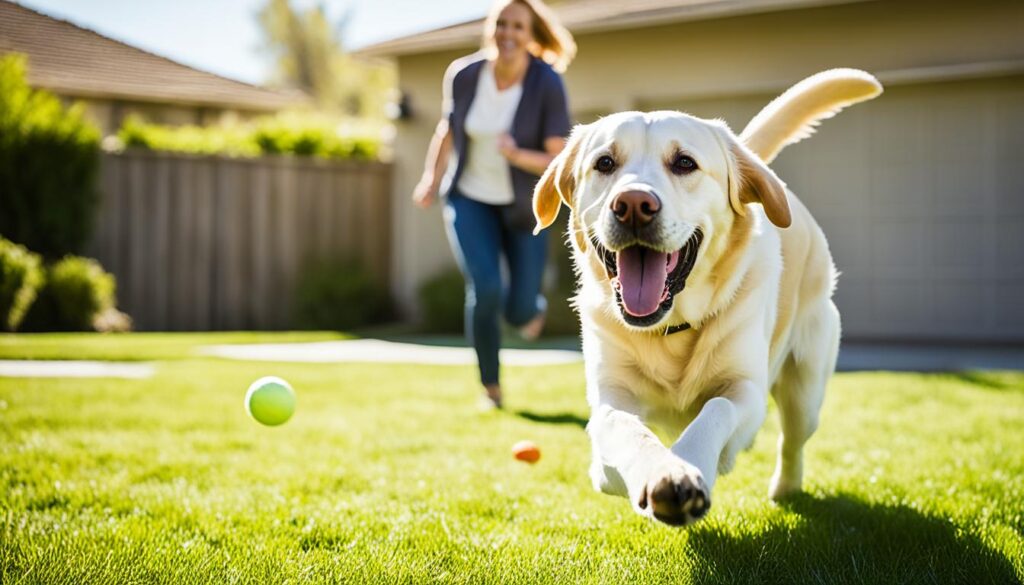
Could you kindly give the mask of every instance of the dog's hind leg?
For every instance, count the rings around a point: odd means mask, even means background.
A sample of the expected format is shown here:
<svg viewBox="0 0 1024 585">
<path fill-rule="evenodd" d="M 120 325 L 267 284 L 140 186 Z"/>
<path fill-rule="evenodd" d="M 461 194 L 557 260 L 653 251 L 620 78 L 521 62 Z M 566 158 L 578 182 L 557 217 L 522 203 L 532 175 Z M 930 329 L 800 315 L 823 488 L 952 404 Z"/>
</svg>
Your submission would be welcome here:
<svg viewBox="0 0 1024 585">
<path fill-rule="evenodd" d="M 826 299 L 824 305 L 803 316 L 795 332 L 792 351 L 786 360 L 779 377 L 772 388 L 772 394 L 778 407 L 781 425 L 776 468 L 770 483 L 769 496 L 776 500 L 801 490 L 803 471 L 803 446 L 817 428 L 819 416 L 827 382 L 834 370 L 838 352 L 840 329 L 839 314 L 833 303 Z"/>
</svg>

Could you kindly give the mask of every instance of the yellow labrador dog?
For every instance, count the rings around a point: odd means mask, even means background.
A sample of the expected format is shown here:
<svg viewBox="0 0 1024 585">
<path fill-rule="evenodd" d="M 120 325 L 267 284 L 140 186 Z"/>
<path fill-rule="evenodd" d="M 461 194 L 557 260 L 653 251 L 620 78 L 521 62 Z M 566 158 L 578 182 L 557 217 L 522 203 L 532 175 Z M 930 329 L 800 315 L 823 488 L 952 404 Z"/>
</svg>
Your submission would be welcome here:
<svg viewBox="0 0 1024 585">
<path fill-rule="evenodd" d="M 778 405 L 782 431 L 769 496 L 776 499 L 801 489 L 803 445 L 816 429 L 826 383 L 835 368 L 841 321 L 831 298 L 837 276 L 824 234 L 801 202 L 766 165 L 786 146 L 812 134 L 815 124 L 847 106 L 879 95 L 882 87 L 870 74 L 840 68 L 816 74 L 793 87 L 766 107 L 738 138 L 723 122 L 703 120 L 679 112 L 624 112 L 575 128 L 564 151 L 550 165 L 536 188 L 533 204 L 539 231 L 553 223 L 562 202 L 571 209 L 569 232 L 580 288 L 574 301 L 581 320 L 593 456 L 591 475 L 596 490 L 628 497 L 636 512 L 671 525 L 689 525 L 708 511 L 715 478 L 730 469 L 738 452 L 750 446 L 765 418 L 769 392 Z M 657 426 L 677 440 L 667 448 L 650 429 Z"/>
</svg>

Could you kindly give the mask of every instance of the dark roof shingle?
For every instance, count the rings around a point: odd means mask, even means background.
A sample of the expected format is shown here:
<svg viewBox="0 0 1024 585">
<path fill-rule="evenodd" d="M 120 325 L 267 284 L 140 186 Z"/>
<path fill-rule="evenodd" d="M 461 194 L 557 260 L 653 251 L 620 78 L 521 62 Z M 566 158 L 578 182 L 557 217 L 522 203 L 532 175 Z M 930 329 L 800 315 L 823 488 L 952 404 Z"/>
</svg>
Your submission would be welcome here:
<svg viewBox="0 0 1024 585">
<path fill-rule="evenodd" d="M 233 80 L 192 68 L 104 36 L 66 21 L 50 17 L 7 0 L 0 0 L 0 54 L 18 52 L 28 55 L 30 85 L 74 97 L 94 97 L 165 103 L 223 107 L 264 111 L 272 111 L 306 101 L 300 92 L 279 92 Z"/>
</svg>

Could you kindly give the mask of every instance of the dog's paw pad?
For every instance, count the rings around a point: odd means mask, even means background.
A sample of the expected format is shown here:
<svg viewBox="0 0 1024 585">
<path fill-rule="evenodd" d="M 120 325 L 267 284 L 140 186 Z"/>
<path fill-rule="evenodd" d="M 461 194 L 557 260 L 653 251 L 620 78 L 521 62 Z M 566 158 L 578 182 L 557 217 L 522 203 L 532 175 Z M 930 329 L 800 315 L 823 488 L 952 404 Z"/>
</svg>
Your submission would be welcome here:
<svg viewBox="0 0 1024 585">
<path fill-rule="evenodd" d="M 649 483 L 639 503 L 642 509 L 649 509 L 651 515 L 660 522 L 675 526 L 683 526 L 691 524 L 702 518 L 710 508 L 711 503 L 709 491 L 699 473 L 680 473 L 665 475 Z"/>
</svg>

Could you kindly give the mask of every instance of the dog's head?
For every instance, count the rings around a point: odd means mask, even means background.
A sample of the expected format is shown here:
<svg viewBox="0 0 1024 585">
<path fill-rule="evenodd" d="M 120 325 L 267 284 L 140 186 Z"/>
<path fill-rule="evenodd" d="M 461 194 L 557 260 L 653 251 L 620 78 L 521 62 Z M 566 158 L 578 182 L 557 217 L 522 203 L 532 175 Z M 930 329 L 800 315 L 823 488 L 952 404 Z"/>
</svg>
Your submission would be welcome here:
<svg viewBox="0 0 1024 585">
<path fill-rule="evenodd" d="M 703 120 L 676 112 L 626 112 L 607 117 L 589 125 L 576 127 L 562 153 L 549 166 L 535 189 L 534 208 L 538 231 L 552 224 L 562 203 L 571 208 L 573 239 L 577 253 L 594 260 L 578 262 L 579 269 L 605 272 L 596 276 L 610 285 L 622 321 L 636 329 L 665 328 L 677 294 L 682 292 L 692 271 L 700 263 L 714 264 L 716 255 L 721 256 L 737 218 L 748 215 L 748 204 L 760 204 L 771 223 L 786 228 L 791 221 L 784 183 L 721 122 Z"/>
</svg>

